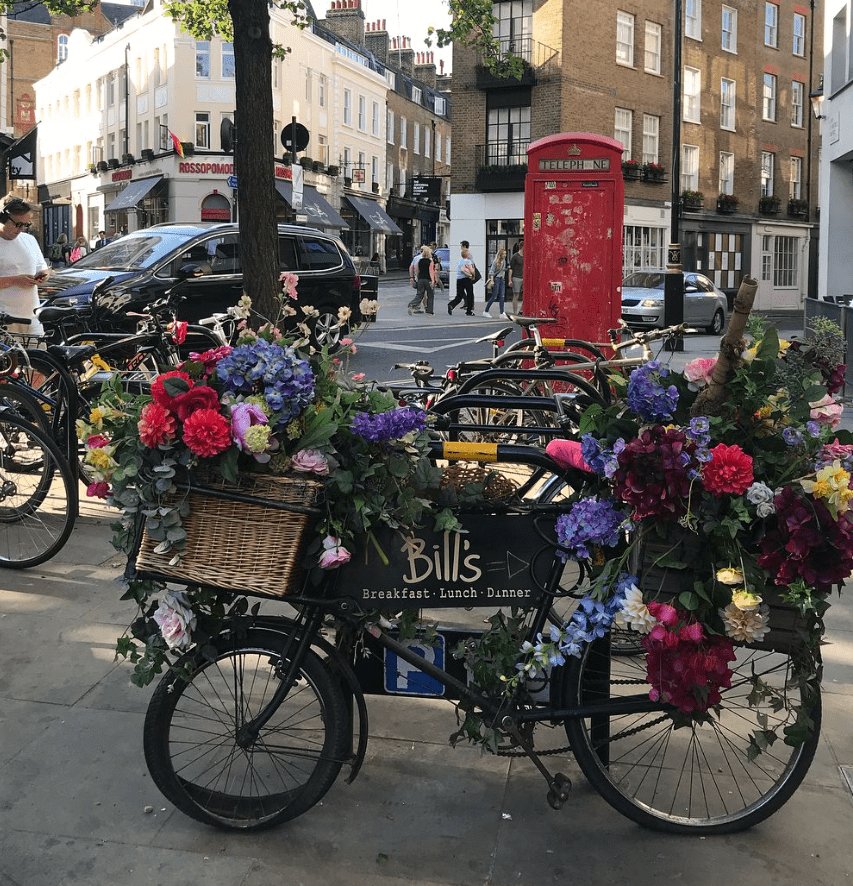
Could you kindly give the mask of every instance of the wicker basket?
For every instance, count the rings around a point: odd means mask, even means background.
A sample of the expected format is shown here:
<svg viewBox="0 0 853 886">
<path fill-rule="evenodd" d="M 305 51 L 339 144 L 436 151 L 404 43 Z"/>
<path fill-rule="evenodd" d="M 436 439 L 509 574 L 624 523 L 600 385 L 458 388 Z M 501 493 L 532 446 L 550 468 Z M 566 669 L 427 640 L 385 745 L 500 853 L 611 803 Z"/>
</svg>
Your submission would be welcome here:
<svg viewBox="0 0 853 886">
<path fill-rule="evenodd" d="M 304 532 L 315 517 L 323 486 L 319 482 L 299 476 L 283 477 L 250 474 L 241 477 L 238 485 L 209 483 L 189 491 L 190 514 L 182 522 L 187 533 L 186 546 L 178 565 L 169 565 L 174 553 L 158 554 L 153 549 L 158 545 L 143 531 L 135 569 L 164 579 L 211 586 L 247 593 L 257 593 L 279 597 L 286 596 L 296 582 L 302 558 Z"/>
</svg>

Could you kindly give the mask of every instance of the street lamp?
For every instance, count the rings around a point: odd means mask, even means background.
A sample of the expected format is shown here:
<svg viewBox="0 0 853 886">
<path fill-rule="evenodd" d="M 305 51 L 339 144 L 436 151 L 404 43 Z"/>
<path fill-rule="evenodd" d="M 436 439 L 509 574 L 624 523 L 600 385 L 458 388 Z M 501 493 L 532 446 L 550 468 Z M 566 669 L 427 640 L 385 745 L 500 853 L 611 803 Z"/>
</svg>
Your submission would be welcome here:
<svg viewBox="0 0 853 886">
<path fill-rule="evenodd" d="M 818 87 L 808 95 L 811 103 L 814 116 L 818 121 L 826 117 L 821 112 L 824 99 L 824 81 L 823 76 L 821 74 Z"/>
</svg>

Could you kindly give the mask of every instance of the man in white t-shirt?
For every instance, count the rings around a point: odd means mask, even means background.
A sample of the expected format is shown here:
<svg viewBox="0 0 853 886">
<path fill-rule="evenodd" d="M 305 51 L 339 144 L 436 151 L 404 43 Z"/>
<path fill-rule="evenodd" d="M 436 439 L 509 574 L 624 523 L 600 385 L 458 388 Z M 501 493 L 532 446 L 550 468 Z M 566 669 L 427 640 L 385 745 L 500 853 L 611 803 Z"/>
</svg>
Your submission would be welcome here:
<svg viewBox="0 0 853 886">
<path fill-rule="evenodd" d="M 7 195 L 0 204 L 0 309 L 10 315 L 31 320 L 30 325 L 10 324 L 6 327 L 12 332 L 35 334 L 41 334 L 44 330 L 33 312 L 39 305 L 38 284 L 46 282 L 50 274 L 49 267 L 42 254 L 37 241 L 28 231 L 32 221 L 32 207 L 20 198 Z"/>
</svg>

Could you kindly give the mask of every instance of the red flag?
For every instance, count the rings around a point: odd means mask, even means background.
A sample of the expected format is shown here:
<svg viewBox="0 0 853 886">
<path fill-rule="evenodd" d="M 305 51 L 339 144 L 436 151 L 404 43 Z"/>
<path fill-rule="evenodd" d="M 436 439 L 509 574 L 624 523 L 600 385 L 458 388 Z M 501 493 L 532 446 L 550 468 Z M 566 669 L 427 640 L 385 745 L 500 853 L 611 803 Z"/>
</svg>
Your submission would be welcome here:
<svg viewBox="0 0 853 886">
<path fill-rule="evenodd" d="M 176 135 L 169 129 L 169 135 L 173 143 L 174 149 L 177 154 L 183 159 L 184 155 L 182 144 Z"/>
</svg>

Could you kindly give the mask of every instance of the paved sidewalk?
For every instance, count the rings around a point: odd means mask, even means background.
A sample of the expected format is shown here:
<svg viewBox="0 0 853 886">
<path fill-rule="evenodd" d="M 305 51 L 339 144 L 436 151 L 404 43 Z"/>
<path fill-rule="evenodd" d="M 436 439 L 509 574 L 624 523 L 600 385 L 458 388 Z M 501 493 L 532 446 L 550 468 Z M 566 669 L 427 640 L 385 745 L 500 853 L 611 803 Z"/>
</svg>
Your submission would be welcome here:
<svg viewBox="0 0 853 886">
<path fill-rule="evenodd" d="M 529 761 L 483 756 L 471 748 L 450 749 L 446 738 L 456 726 L 452 708 L 443 702 L 370 698 L 371 740 L 365 765 L 355 784 L 336 783 L 321 804 L 297 820 L 262 834 L 240 836 L 203 827 L 172 808 L 151 783 L 142 755 L 142 726 L 150 691 L 131 686 L 128 667 L 113 660 L 114 640 L 127 624 L 133 609 L 120 601 L 116 578 L 123 565 L 109 544 L 111 512 L 101 504 L 85 500 L 81 518 L 68 545 L 53 561 L 28 571 L 0 573 L 0 886 L 356 886 L 367 882 L 379 886 L 538 886 L 579 883 L 637 886 L 674 882 L 703 886 L 723 883 L 828 886 L 851 882 L 853 860 L 850 845 L 853 805 L 842 767 L 853 767 L 853 597 L 842 595 L 829 612 L 825 663 L 824 722 L 818 755 L 803 786 L 776 815 L 750 832 L 722 838 L 669 837 L 642 830 L 613 811 L 590 789 L 570 758 L 554 763 L 575 781 L 570 800 L 559 813 L 547 807 L 545 784 Z M 678 360 L 700 355 L 694 339 Z"/>
</svg>

